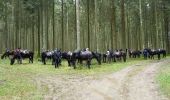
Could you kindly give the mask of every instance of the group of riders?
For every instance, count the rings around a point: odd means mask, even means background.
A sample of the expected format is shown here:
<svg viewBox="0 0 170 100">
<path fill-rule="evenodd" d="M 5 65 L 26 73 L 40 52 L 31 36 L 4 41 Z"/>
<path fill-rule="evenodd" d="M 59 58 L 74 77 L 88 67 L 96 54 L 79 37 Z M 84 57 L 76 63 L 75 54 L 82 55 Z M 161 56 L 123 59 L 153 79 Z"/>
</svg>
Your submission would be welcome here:
<svg viewBox="0 0 170 100">
<path fill-rule="evenodd" d="M 90 48 L 84 48 L 86 49 L 79 50 L 72 52 L 70 51 L 66 52 L 62 52 L 61 49 L 50 50 L 46 50 L 42 48 L 41 53 L 41 60 L 43 64 L 46 64 L 46 60 L 49 59 L 51 59 L 53 65 L 55 65 L 55 68 L 60 67 L 58 66 L 62 64 L 61 63 L 62 59 L 64 59 L 68 61 L 68 65 L 73 67 L 76 68 L 76 62 L 82 64 L 84 60 L 85 61 L 89 69 L 90 68 L 91 62 L 93 58 L 97 60 L 98 64 L 101 64 L 102 60 L 103 60 L 104 63 L 108 62 L 109 63 L 113 61 L 116 62 L 116 61 L 120 61 L 123 59 L 124 62 L 126 62 L 127 56 L 128 54 L 130 58 L 135 58 L 140 57 L 141 54 L 143 54 L 144 58 L 147 59 L 149 58 L 154 59 L 154 57 L 156 54 L 159 60 L 161 58 L 161 54 L 164 56 L 162 57 L 166 57 L 166 50 L 162 49 L 158 49 L 156 50 L 147 48 L 141 51 L 142 50 L 134 50 L 130 49 L 122 50 L 123 49 L 117 50 L 108 50 L 104 53 L 102 54 L 97 52 L 93 52 L 88 49 Z M 16 59 L 19 62 L 17 63 L 22 63 L 22 60 L 26 58 L 30 59 L 29 60 L 29 63 L 33 63 L 34 52 L 29 50 L 24 50 L 20 48 L 18 48 L 14 50 L 6 49 L 6 51 L 1 57 L 1 59 L 12 56 L 10 57 L 11 63 L 9 64 L 13 65 Z"/>
</svg>

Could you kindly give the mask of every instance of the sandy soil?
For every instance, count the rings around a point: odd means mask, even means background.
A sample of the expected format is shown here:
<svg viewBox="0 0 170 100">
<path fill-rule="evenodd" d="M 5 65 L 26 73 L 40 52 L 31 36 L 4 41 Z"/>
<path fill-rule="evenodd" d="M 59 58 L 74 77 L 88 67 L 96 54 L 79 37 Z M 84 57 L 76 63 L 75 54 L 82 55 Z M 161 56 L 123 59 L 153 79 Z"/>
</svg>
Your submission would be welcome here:
<svg viewBox="0 0 170 100">
<path fill-rule="evenodd" d="M 164 59 L 166 60 L 157 61 L 153 61 L 149 63 L 145 64 L 140 63 L 132 66 L 130 66 L 122 70 L 112 74 L 99 76 L 84 76 L 76 75 L 46 76 L 37 77 L 36 79 L 37 89 L 41 91 L 45 88 L 47 88 L 47 94 L 44 94 L 44 99 L 47 100 L 169 100 L 159 92 L 159 88 L 155 81 L 155 76 L 157 73 L 160 66 L 164 64 L 170 63 L 170 59 Z"/>
</svg>

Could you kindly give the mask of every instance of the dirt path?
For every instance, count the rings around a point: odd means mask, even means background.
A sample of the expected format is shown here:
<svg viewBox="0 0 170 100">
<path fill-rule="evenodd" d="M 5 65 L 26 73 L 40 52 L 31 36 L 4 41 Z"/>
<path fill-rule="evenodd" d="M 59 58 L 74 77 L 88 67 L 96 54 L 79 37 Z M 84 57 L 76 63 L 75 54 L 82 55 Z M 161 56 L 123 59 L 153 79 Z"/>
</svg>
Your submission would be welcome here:
<svg viewBox="0 0 170 100">
<path fill-rule="evenodd" d="M 51 76 L 39 78 L 35 79 L 37 80 L 37 85 L 39 90 L 46 87 L 48 92 L 48 93 L 44 95 L 44 99 L 47 100 L 169 100 L 163 96 L 159 93 L 159 90 L 157 85 L 155 82 L 154 78 L 160 66 L 167 63 L 170 63 L 170 59 L 166 59 L 168 60 L 157 61 L 153 61 L 147 64 L 138 64 L 131 66 L 128 67 L 122 70 L 115 73 L 98 77 L 94 76 L 88 76 L 90 77 L 84 76 L 77 76 L 71 75 L 65 76 Z"/>
</svg>

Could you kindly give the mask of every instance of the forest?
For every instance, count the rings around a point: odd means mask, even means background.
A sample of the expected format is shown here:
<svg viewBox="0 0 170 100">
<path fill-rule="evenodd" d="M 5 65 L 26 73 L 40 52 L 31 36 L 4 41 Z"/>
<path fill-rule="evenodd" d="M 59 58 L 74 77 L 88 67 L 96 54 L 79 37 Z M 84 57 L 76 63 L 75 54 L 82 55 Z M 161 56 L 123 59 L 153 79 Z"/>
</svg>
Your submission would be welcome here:
<svg viewBox="0 0 170 100">
<path fill-rule="evenodd" d="M 0 100 L 170 100 L 170 0 L 0 0 Z"/>
<path fill-rule="evenodd" d="M 0 53 L 4 52 L 6 48 L 12 49 L 19 48 L 32 50 L 38 54 L 40 54 L 42 48 L 49 50 L 56 48 L 60 48 L 64 51 L 79 49 L 88 47 L 90 50 L 102 52 L 106 51 L 108 49 L 121 49 L 131 48 L 141 50 L 145 48 L 163 48 L 170 52 L 170 0 L 0 0 Z"/>
</svg>

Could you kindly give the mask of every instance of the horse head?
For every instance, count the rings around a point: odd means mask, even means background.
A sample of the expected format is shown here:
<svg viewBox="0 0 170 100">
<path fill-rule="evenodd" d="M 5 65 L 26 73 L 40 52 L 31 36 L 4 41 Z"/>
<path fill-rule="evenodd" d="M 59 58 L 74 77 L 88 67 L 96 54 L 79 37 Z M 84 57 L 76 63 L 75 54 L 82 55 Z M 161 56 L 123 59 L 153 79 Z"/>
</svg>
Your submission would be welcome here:
<svg viewBox="0 0 170 100">
<path fill-rule="evenodd" d="M 96 59 L 98 62 L 100 66 L 101 64 L 101 58 L 102 60 L 101 56 L 102 57 L 101 53 L 96 52 L 92 52 L 93 58 L 97 58 Z"/>
</svg>

